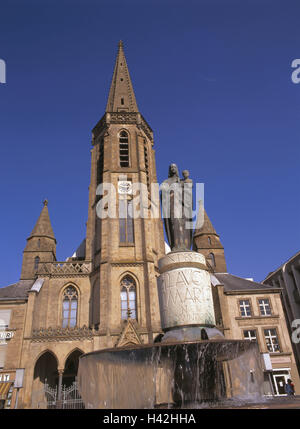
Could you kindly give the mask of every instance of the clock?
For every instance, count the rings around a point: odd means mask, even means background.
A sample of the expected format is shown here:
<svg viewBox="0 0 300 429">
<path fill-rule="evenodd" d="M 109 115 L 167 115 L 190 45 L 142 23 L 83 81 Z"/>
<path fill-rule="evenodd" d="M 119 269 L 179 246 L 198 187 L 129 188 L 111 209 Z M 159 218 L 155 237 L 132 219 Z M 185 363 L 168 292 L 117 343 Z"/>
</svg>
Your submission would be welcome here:
<svg viewBox="0 0 300 429">
<path fill-rule="evenodd" d="M 119 181 L 118 184 L 118 193 L 121 194 L 132 194 L 132 182 L 130 181 Z"/>
</svg>

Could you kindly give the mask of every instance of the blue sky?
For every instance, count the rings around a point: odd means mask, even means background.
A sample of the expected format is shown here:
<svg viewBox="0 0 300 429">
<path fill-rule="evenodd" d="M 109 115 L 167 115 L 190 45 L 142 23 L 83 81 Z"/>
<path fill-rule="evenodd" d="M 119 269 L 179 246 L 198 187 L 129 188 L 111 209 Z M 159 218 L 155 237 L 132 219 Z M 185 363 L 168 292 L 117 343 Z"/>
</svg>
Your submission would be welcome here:
<svg viewBox="0 0 300 429">
<path fill-rule="evenodd" d="M 299 215 L 300 103 L 300 86 L 291 82 L 292 60 L 300 57 L 300 3 L 296 1 L 259 0 L 255 1 L 225 0 L 95 1 L 87 0 L 31 1 L 2 0 L 0 18 L 0 57 L 7 63 L 7 83 L 0 85 L 0 190 L 1 197 L 0 248 L 1 271 L 0 285 L 4 286 L 19 280 L 23 250 L 41 210 L 43 199 L 48 198 L 50 215 L 57 242 L 57 259 L 62 260 L 71 255 L 84 237 L 87 217 L 90 168 L 91 130 L 104 113 L 119 40 L 123 42 L 139 109 L 154 130 L 158 180 L 165 180 L 170 161 L 177 163 L 180 170 L 189 169 L 194 182 L 205 182 L 205 207 L 225 247 L 228 272 L 259 281 L 300 249 Z"/>
</svg>

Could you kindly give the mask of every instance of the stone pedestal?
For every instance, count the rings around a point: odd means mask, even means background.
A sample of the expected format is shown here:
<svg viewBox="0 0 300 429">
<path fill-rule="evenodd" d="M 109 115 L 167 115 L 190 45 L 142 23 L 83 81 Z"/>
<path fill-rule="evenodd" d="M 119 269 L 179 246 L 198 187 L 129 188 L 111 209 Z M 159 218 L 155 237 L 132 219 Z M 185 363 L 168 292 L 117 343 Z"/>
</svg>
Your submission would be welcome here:
<svg viewBox="0 0 300 429">
<path fill-rule="evenodd" d="M 159 260 L 159 267 L 160 275 L 158 278 L 158 292 L 159 298 L 162 328 L 165 332 L 174 329 L 192 327 L 198 326 L 210 328 L 215 327 L 215 318 L 210 277 L 206 264 L 205 258 L 202 254 L 191 251 L 181 251 L 179 252 L 171 252 Z"/>
</svg>

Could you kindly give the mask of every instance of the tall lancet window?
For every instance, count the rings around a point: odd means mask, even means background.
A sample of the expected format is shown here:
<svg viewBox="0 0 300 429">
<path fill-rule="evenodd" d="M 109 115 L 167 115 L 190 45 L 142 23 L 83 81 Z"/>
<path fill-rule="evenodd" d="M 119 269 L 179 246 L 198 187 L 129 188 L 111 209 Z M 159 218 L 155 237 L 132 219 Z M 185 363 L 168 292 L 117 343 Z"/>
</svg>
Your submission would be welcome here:
<svg viewBox="0 0 300 429">
<path fill-rule="evenodd" d="M 35 256 L 34 263 L 34 271 L 37 271 L 40 260 L 41 259 L 37 256 L 36 258 Z"/>
<path fill-rule="evenodd" d="M 210 253 L 208 259 L 209 257 L 209 261 L 212 267 L 215 267 L 216 265 L 215 259 L 215 255 L 212 253 Z"/>
<path fill-rule="evenodd" d="M 129 167 L 130 164 L 129 159 L 129 144 L 128 135 L 126 131 L 121 131 L 119 135 L 119 153 L 120 163 L 120 167 Z"/>
<path fill-rule="evenodd" d="M 121 280 L 121 319 L 126 320 L 130 318 L 133 319 L 137 319 L 136 308 L 136 285 L 134 280 L 131 276 L 127 275 Z"/>
<path fill-rule="evenodd" d="M 127 244 L 134 244 L 134 227 L 133 212 L 133 208 L 132 199 L 127 196 L 122 196 L 123 198 L 120 197 L 119 202 L 119 230 L 120 244 L 126 245 Z"/>
<path fill-rule="evenodd" d="M 78 298 L 78 294 L 76 289 L 72 286 L 68 286 L 64 291 L 63 296 L 63 315 L 62 327 L 64 328 L 71 327 L 75 327 L 77 323 L 77 318 Z"/>
</svg>

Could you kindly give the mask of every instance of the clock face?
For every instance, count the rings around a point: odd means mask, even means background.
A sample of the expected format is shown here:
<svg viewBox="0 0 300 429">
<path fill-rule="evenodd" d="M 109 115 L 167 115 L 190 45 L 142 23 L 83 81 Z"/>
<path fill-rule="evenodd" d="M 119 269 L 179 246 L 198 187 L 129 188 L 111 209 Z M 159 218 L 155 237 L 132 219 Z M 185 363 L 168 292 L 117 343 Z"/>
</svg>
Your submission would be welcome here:
<svg viewBox="0 0 300 429">
<path fill-rule="evenodd" d="M 118 193 L 121 194 L 132 194 L 132 183 L 129 181 L 119 181 L 118 184 Z"/>
</svg>

